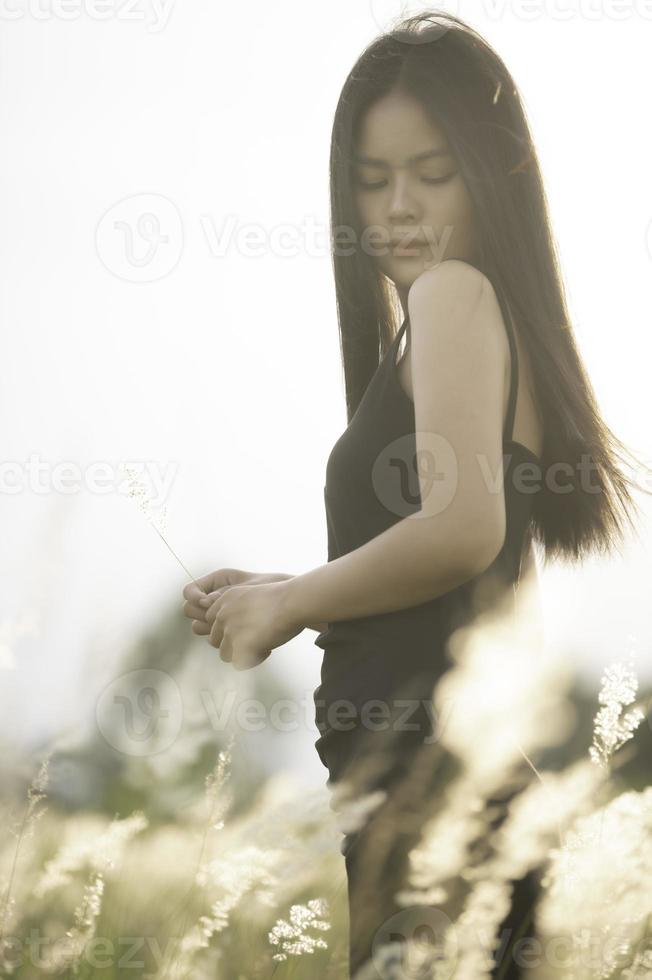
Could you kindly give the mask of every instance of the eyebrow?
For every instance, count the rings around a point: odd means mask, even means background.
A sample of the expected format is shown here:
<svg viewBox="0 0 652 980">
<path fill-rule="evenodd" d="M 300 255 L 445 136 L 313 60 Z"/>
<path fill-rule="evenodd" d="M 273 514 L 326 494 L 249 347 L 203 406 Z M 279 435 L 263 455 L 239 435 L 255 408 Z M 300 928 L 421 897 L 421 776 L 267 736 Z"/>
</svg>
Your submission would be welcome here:
<svg viewBox="0 0 652 980">
<path fill-rule="evenodd" d="M 451 151 L 444 147 L 424 151 L 408 158 L 408 163 L 416 163 L 428 159 L 441 156 L 452 156 Z M 373 158 L 364 155 L 354 154 L 352 159 L 356 163 L 384 167 L 389 167 L 388 162 L 381 159 Z"/>
</svg>

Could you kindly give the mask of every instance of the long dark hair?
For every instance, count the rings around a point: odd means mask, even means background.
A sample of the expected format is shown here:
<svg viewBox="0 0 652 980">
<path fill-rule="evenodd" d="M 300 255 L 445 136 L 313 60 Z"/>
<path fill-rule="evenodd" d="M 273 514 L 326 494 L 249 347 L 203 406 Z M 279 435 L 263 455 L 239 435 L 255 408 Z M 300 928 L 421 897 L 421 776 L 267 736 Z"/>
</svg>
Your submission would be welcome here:
<svg viewBox="0 0 652 980">
<path fill-rule="evenodd" d="M 513 80 L 502 60 L 476 31 L 454 15 L 431 9 L 404 19 L 365 48 L 346 79 L 335 111 L 330 154 L 331 245 L 348 422 L 394 336 L 400 316 L 394 288 L 365 249 L 355 246 L 364 230 L 355 204 L 352 165 L 361 119 L 368 108 L 386 93 L 398 90 L 415 98 L 446 135 L 474 205 L 480 258 L 477 266 L 492 283 L 504 316 L 516 324 L 532 366 L 535 395 L 544 428 L 540 489 L 532 498 L 532 538 L 543 547 L 545 563 L 554 558 L 581 561 L 592 552 L 609 553 L 623 536 L 625 518 L 634 527 L 629 510 L 637 507 L 630 492 L 636 484 L 618 467 L 625 455 L 636 459 L 603 421 L 574 337 L 540 168 L 522 102 Z M 545 478 L 549 468 L 571 484 L 572 492 L 556 493 Z M 580 462 L 590 468 L 590 491 L 577 475 Z"/>
</svg>

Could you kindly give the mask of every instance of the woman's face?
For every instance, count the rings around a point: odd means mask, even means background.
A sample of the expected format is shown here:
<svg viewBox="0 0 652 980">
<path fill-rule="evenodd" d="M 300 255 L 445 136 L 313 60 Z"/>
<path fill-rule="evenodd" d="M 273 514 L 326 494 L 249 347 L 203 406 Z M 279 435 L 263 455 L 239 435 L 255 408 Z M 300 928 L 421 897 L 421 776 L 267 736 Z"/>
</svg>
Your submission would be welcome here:
<svg viewBox="0 0 652 980">
<path fill-rule="evenodd" d="M 374 259 L 383 273 L 394 282 L 406 309 L 408 288 L 424 269 L 452 257 L 473 262 L 476 247 L 472 201 L 443 132 L 426 114 L 418 100 L 395 91 L 385 96 L 370 108 L 362 121 L 353 168 L 354 193 L 363 229 L 369 229 L 361 245 Z M 388 243 L 392 240 L 405 243 L 403 248 Z"/>
</svg>

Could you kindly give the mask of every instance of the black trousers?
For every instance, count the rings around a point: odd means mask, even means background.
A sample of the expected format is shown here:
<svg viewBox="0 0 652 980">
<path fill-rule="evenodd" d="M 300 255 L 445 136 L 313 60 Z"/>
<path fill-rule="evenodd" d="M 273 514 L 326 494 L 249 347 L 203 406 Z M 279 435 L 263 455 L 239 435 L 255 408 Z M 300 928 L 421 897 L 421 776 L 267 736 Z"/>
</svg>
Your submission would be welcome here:
<svg viewBox="0 0 652 980">
<path fill-rule="evenodd" d="M 351 980 L 359 969 L 377 956 L 380 946 L 388 942 L 400 943 L 410 938 L 436 944 L 459 911 L 469 886 L 460 878 L 459 887 L 446 885 L 453 897 L 445 903 L 404 905 L 396 903 L 395 892 L 408 887 L 409 851 L 418 842 L 426 820 L 440 807 L 445 786 L 460 773 L 459 761 L 438 744 L 424 745 L 408 738 L 383 739 L 369 735 L 364 743 L 351 732 L 330 732 L 319 741 L 319 756 L 330 771 L 328 784 L 337 802 L 331 804 L 336 812 L 345 806 L 347 798 L 379 790 L 385 794 L 381 803 L 371 810 L 360 827 L 343 833 L 341 849 L 344 856 L 347 880 L 349 920 L 349 964 Z M 535 870 L 513 884 L 511 907 L 498 929 L 499 947 L 489 953 L 495 964 L 490 975 L 497 980 L 519 980 L 528 975 L 527 962 L 533 959 L 531 942 L 527 954 L 519 953 L 519 941 L 533 937 L 533 913 L 538 894 L 538 876 Z M 510 800 L 515 794 L 513 785 L 504 795 L 486 801 L 493 813 L 504 818 Z M 419 976 L 406 968 L 405 976 Z M 372 969 L 370 977 L 383 976 Z M 480 854 L 485 842 L 478 841 Z M 524 772 L 524 782 L 532 774 Z M 340 796 L 343 788 L 349 793 Z"/>
</svg>

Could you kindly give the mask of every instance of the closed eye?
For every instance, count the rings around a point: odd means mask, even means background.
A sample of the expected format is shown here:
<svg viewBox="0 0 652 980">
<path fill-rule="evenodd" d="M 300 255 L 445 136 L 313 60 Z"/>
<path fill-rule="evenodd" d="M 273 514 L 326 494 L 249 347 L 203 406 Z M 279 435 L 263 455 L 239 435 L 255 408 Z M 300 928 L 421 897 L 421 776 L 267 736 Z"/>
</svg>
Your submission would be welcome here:
<svg viewBox="0 0 652 980">
<path fill-rule="evenodd" d="M 365 182 L 359 179 L 357 183 L 360 187 L 368 190 L 379 189 L 386 185 L 387 181 Z M 426 184 L 433 185 L 445 183 L 452 179 L 455 173 L 439 178 L 431 178 L 425 177 L 419 178 Z"/>
</svg>

